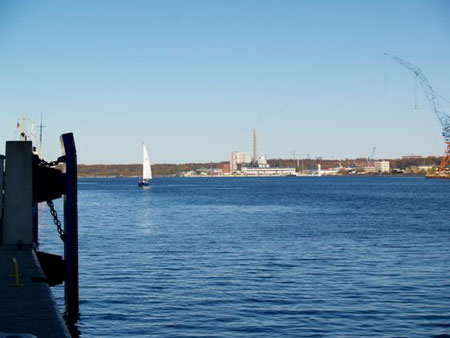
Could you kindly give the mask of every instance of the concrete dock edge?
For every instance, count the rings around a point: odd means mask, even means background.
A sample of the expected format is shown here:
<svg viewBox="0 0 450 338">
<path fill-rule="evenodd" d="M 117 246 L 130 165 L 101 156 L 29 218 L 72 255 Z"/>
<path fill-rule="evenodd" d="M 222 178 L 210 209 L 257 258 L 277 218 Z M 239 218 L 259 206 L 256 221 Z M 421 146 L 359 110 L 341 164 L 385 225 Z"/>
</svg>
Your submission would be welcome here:
<svg viewBox="0 0 450 338">
<path fill-rule="evenodd" d="M 39 337 L 71 337 L 66 325 L 59 310 L 54 297 L 48 285 L 45 280 L 45 276 L 40 266 L 33 249 L 29 247 L 24 247 L 20 250 L 12 246 L 0 246 L 0 333 L 17 334 L 29 334 Z M 19 274 L 19 283 L 17 284 L 15 280 L 13 258 L 15 258 L 18 264 Z"/>
</svg>

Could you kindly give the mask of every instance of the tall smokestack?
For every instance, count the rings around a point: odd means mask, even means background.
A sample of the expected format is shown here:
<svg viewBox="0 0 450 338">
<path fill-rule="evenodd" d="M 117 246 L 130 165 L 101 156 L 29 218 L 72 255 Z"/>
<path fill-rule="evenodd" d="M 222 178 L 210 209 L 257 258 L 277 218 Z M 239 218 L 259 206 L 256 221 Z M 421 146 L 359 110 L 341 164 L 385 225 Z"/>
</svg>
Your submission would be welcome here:
<svg viewBox="0 0 450 338">
<path fill-rule="evenodd" d="M 257 164 L 257 159 L 258 161 L 257 154 L 257 138 L 256 131 L 254 128 L 253 133 L 253 155 L 252 164 L 255 165 Z"/>
</svg>

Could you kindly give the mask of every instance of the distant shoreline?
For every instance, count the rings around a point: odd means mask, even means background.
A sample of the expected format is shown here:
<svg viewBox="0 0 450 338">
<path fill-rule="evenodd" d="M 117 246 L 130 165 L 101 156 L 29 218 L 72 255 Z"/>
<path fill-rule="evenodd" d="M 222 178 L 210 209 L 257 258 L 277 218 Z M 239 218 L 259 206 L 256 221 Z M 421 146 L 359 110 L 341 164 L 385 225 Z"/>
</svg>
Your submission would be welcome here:
<svg viewBox="0 0 450 338">
<path fill-rule="evenodd" d="M 312 178 L 335 177 L 351 178 L 356 177 L 425 177 L 425 174 L 374 174 L 352 175 L 324 175 L 320 176 L 316 175 L 300 175 L 296 176 L 280 175 L 239 175 L 207 176 L 173 176 L 156 176 L 153 178 L 185 178 L 190 179 L 213 178 Z M 78 179 L 121 179 L 126 178 L 130 179 L 133 178 L 137 180 L 139 179 L 139 176 L 78 176 Z"/>
<path fill-rule="evenodd" d="M 334 160 L 324 159 L 304 159 L 300 160 L 288 159 L 273 159 L 267 161 L 271 168 L 284 167 L 296 168 L 297 172 L 317 170 L 318 165 L 320 164 L 323 172 L 327 168 L 338 168 L 348 172 L 348 168 L 353 168 L 357 171 L 363 171 L 368 164 L 367 159 L 363 158 L 357 159 Z M 90 165 L 82 164 L 78 164 L 78 177 L 140 177 L 142 174 L 142 164 L 94 164 Z M 197 163 L 171 164 L 152 164 L 152 172 L 154 177 L 173 177 L 182 175 L 183 173 L 192 172 L 202 169 L 205 171 L 219 169 L 229 168 L 229 161 L 221 162 Z M 397 171 L 396 175 L 405 175 L 414 174 L 425 175 L 427 170 L 423 168 L 439 167 L 441 157 L 430 156 L 426 157 L 395 159 L 386 159 L 390 164 L 390 168 Z M 367 173 L 364 175 L 372 175 L 372 173 Z M 226 169 L 222 171 L 226 174 Z"/>
</svg>

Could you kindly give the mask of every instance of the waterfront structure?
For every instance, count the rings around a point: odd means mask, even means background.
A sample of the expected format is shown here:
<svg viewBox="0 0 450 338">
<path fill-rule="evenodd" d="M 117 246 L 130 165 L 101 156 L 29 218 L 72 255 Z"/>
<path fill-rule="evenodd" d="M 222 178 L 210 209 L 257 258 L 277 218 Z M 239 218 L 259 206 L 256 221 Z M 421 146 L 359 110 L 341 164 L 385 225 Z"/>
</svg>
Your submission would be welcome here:
<svg viewBox="0 0 450 338">
<path fill-rule="evenodd" d="M 341 170 L 344 169 L 339 167 L 337 168 L 332 168 L 324 169 L 320 168 L 317 173 L 318 176 L 332 176 L 339 175 Z M 348 169 L 351 170 L 353 169 Z"/>
<path fill-rule="evenodd" d="M 25 332 L 27 337 L 71 337 L 55 302 L 49 287 L 64 283 L 65 313 L 66 322 L 71 326 L 79 319 L 78 260 L 77 169 L 77 158 L 73 134 L 69 133 L 61 135 L 61 143 L 64 156 L 57 160 L 63 159 L 62 170 L 54 167 L 55 162 L 49 163 L 42 161 L 33 152 L 32 142 L 25 140 L 6 142 L 6 156 L 0 156 L 0 197 L 0 278 L 5 282 L 0 285 L 0 293 L 2 297 L 0 304 L 0 325 L 2 333 L 9 337 L 26 335 L 12 333 Z M 64 258 L 58 255 L 38 251 L 39 242 L 38 205 L 41 201 L 47 203 L 64 247 Z M 59 220 L 52 200 L 64 197 L 64 224 Z"/>
<path fill-rule="evenodd" d="M 184 171 L 180 173 L 180 177 L 212 177 L 227 176 L 230 174 L 224 172 L 223 169 L 219 168 L 199 168 L 197 169 L 188 171 Z"/>
<path fill-rule="evenodd" d="M 251 162 L 249 154 L 245 152 L 233 152 L 231 153 L 230 166 L 230 171 L 233 172 L 238 170 L 240 166 L 244 164 L 248 164 Z"/>
<path fill-rule="evenodd" d="M 230 168 L 230 173 L 234 174 L 238 176 L 291 176 L 296 175 L 296 168 L 286 167 L 279 167 L 271 168 L 267 160 L 267 156 L 262 156 L 258 157 L 257 148 L 257 137 L 256 130 L 253 130 L 253 152 L 251 160 L 249 154 L 242 152 L 235 152 L 231 153 Z"/>
<path fill-rule="evenodd" d="M 374 164 L 375 172 L 389 172 L 390 170 L 390 165 L 389 161 L 375 161 Z"/>
<path fill-rule="evenodd" d="M 296 175 L 296 173 L 295 168 L 285 167 L 271 167 L 273 168 L 267 167 L 242 167 L 240 173 L 245 176 L 292 176 Z"/>
<path fill-rule="evenodd" d="M 363 168 L 363 171 L 366 173 L 375 173 L 375 171 L 376 171 L 374 166 L 367 166 Z"/>
<path fill-rule="evenodd" d="M 262 156 L 258 158 L 256 162 L 256 166 L 254 167 L 263 168 L 269 168 L 270 166 L 267 162 L 267 160 L 265 156 Z"/>
</svg>

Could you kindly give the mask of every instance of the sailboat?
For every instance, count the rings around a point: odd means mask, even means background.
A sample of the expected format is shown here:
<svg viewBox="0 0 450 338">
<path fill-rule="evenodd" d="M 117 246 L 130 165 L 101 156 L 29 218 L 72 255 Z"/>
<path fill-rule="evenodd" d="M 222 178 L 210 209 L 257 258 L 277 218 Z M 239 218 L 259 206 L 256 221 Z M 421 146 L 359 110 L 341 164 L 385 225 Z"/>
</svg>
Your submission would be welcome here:
<svg viewBox="0 0 450 338">
<path fill-rule="evenodd" d="M 150 162 L 147 150 L 145 146 L 145 144 L 143 144 L 143 171 L 142 178 L 140 178 L 138 185 L 140 187 L 148 187 L 149 185 L 148 180 L 152 179 L 152 175 Z"/>
</svg>

